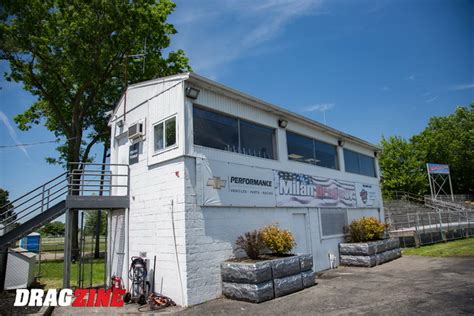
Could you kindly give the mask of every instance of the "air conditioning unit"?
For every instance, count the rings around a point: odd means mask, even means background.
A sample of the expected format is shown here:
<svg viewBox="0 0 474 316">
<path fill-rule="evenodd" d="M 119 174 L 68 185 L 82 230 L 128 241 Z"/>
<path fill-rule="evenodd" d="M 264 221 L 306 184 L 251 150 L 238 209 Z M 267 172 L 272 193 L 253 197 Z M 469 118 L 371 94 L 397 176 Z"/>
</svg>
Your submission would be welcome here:
<svg viewBox="0 0 474 316">
<path fill-rule="evenodd" d="M 138 122 L 140 123 L 136 123 L 130 126 L 128 130 L 128 137 L 129 139 L 133 139 L 138 138 L 144 136 L 144 126 L 143 122 Z"/>
</svg>

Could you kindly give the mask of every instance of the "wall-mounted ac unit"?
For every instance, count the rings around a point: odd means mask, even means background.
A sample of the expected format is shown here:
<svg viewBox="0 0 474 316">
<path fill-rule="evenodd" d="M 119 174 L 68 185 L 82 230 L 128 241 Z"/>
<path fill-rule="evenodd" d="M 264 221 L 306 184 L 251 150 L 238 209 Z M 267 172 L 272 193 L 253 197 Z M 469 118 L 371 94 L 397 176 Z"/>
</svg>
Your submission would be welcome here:
<svg viewBox="0 0 474 316">
<path fill-rule="evenodd" d="M 144 126 L 143 122 L 138 122 L 140 123 L 136 123 L 130 126 L 128 130 L 128 137 L 129 139 L 133 139 L 138 138 L 144 136 Z"/>
</svg>

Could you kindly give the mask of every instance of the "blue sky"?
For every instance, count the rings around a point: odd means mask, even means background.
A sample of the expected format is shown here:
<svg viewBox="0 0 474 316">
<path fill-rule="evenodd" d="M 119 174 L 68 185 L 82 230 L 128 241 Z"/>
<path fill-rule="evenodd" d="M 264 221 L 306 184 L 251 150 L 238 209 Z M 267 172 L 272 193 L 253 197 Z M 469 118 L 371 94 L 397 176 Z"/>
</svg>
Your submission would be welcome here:
<svg viewBox="0 0 474 316">
<path fill-rule="evenodd" d="M 382 136 L 399 135 L 407 138 L 423 129 L 431 116 L 448 115 L 459 105 L 467 105 L 474 100 L 474 1 L 448 0 L 351 1 L 265 0 L 260 1 L 198 0 L 178 0 L 176 11 L 171 18 L 179 33 L 173 37 L 172 49 L 183 48 L 189 57 L 193 68 L 198 73 L 255 96 L 322 122 L 325 114 L 326 124 L 377 144 Z M 21 194 L 61 172 L 61 167 L 48 165 L 43 158 L 56 155 L 54 143 L 32 146 L 0 149 L 0 187 L 10 190 L 12 198 Z M 7 83 L 1 78 L 0 87 L 0 146 L 53 140 L 54 136 L 42 127 L 36 127 L 27 132 L 18 131 L 12 117 L 28 108 L 34 100 L 19 84 Z M 2 62 L 0 69 L 3 73 L 8 67 Z"/>
</svg>

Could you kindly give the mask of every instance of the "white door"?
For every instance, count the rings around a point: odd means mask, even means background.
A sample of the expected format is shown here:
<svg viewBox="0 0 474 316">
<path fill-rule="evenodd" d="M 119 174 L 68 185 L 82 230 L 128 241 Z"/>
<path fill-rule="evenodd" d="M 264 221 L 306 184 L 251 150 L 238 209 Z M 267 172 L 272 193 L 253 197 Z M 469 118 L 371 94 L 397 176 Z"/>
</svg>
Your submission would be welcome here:
<svg viewBox="0 0 474 316">
<path fill-rule="evenodd" d="M 308 241 L 307 221 L 307 217 L 305 213 L 292 213 L 293 227 L 292 231 L 294 235 L 297 245 L 293 252 L 297 253 L 310 253 L 310 249 Z"/>
</svg>

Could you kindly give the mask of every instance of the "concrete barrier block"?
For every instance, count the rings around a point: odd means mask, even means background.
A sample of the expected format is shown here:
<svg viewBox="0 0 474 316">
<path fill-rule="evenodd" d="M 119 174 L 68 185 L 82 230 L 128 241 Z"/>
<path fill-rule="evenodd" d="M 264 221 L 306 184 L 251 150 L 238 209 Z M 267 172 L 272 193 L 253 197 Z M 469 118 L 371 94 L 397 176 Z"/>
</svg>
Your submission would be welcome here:
<svg viewBox="0 0 474 316">
<path fill-rule="evenodd" d="M 230 262 L 225 262 L 221 264 L 221 271 L 222 281 L 227 282 L 240 283 L 259 284 L 263 282 L 268 281 L 272 279 L 272 273 L 271 268 L 270 261 L 264 261 L 260 262 L 252 263 Z"/>
<path fill-rule="evenodd" d="M 303 288 L 302 277 L 301 273 L 296 274 L 288 276 L 281 278 L 276 278 L 273 280 L 274 284 L 274 289 L 275 297 L 280 297 L 300 290 Z"/>
<path fill-rule="evenodd" d="M 247 301 L 255 303 L 259 303 L 265 301 L 270 300 L 274 298 L 273 281 L 267 281 L 262 283 L 257 284 L 235 283 L 227 282 L 223 282 L 222 287 L 223 295 L 231 299 Z"/>
</svg>

